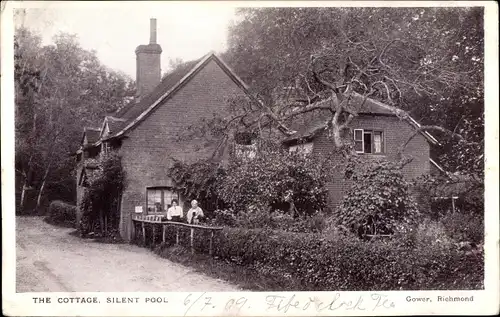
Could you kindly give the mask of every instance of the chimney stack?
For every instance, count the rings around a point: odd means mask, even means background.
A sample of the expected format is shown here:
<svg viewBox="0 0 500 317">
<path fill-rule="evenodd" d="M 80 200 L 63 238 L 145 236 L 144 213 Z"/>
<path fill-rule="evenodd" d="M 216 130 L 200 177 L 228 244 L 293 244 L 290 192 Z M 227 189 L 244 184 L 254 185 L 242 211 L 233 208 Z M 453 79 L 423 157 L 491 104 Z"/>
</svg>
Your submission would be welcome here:
<svg viewBox="0 0 500 317">
<path fill-rule="evenodd" d="M 161 58 L 162 48 L 157 42 L 157 32 L 156 19 L 152 18 L 150 20 L 150 40 L 148 45 L 140 45 L 135 49 L 136 57 L 136 83 L 137 89 L 136 98 L 136 102 L 139 102 L 141 98 L 153 90 L 161 81 Z"/>
<path fill-rule="evenodd" d="M 151 18 L 150 21 L 150 40 L 149 44 L 156 44 L 157 38 L 157 31 L 156 20 L 155 18 Z"/>
</svg>

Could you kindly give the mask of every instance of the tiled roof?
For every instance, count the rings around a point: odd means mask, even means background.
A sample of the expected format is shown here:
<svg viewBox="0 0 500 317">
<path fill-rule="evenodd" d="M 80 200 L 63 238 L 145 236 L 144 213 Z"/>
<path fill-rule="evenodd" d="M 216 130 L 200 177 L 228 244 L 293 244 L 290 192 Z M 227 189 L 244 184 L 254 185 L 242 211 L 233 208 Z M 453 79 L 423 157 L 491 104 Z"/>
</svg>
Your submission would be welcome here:
<svg viewBox="0 0 500 317">
<path fill-rule="evenodd" d="M 313 138 L 317 133 L 325 128 L 327 122 L 331 116 L 330 110 L 319 110 L 321 111 L 312 112 L 301 116 L 301 119 L 295 119 L 290 125 L 291 129 L 297 132 L 283 141 L 286 143 L 294 140 L 303 139 Z M 397 108 L 395 108 L 370 98 L 365 99 L 365 97 L 359 94 L 356 93 L 352 94 L 348 105 L 350 109 L 360 115 L 373 115 L 396 116 Z M 420 131 L 428 141 L 434 144 L 440 143 L 431 135 L 425 131 Z M 411 125 L 416 128 L 420 127 L 417 121 L 407 115 L 406 121 Z M 326 99 L 318 103 L 329 103 L 331 99 Z"/>
<path fill-rule="evenodd" d="M 115 117 L 126 120 L 118 125 L 120 131 L 111 131 L 111 135 L 105 139 L 121 136 L 140 122 L 152 111 L 156 108 L 161 101 L 170 96 L 180 87 L 188 81 L 195 74 L 207 64 L 211 60 L 215 60 L 224 71 L 243 89 L 247 91 L 248 87 L 221 59 L 212 52 L 199 59 L 187 62 L 165 77 L 160 83 L 152 92 L 145 96 L 137 103 L 131 103 L 115 114 Z"/>
<path fill-rule="evenodd" d="M 115 133 L 121 130 L 125 125 L 127 120 L 124 118 L 119 118 L 111 116 L 106 116 L 106 120 L 111 134 Z"/>
<path fill-rule="evenodd" d="M 164 77 L 160 83 L 152 91 L 141 99 L 139 103 L 132 102 L 117 113 L 116 112 L 115 117 L 119 118 L 123 118 L 127 119 L 132 120 L 139 116 L 142 112 L 146 111 L 148 107 L 158 99 L 167 91 L 171 89 L 184 77 L 193 69 L 195 65 L 199 63 L 203 58 L 199 58 L 201 59 L 187 62 L 183 64 L 173 72 Z"/>
<path fill-rule="evenodd" d="M 87 138 L 87 140 L 89 144 L 97 142 L 99 139 L 101 131 L 100 129 L 94 128 L 86 127 L 84 131 L 85 134 Z"/>
</svg>

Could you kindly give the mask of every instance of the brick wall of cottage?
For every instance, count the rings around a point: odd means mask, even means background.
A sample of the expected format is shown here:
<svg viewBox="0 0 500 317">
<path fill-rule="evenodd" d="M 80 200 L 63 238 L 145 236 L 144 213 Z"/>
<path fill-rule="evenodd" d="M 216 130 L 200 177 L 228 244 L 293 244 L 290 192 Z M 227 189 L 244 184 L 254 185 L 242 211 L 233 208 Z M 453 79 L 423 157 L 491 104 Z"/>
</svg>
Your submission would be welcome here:
<svg viewBox="0 0 500 317">
<path fill-rule="evenodd" d="M 372 116 L 360 115 L 354 119 L 350 125 L 351 130 L 352 129 L 382 130 L 384 134 L 384 140 L 385 152 L 383 157 L 390 159 L 395 159 L 401 145 L 405 143 L 413 134 L 414 130 L 410 124 L 396 117 L 388 116 Z M 418 134 L 407 145 L 403 154 L 413 158 L 412 162 L 406 165 L 403 170 L 404 177 L 409 180 L 430 172 L 431 168 L 429 160 L 430 150 L 430 146 L 424 136 Z M 340 168 L 334 175 L 332 181 L 328 184 L 330 203 L 331 208 L 335 208 L 340 202 L 348 189 L 350 184 L 344 180 L 344 176 Z M 315 138 L 313 151 L 317 153 L 327 153 L 334 146 L 332 141 L 328 136 L 326 131 Z M 382 158 L 380 155 L 361 154 L 370 159 Z"/>
<path fill-rule="evenodd" d="M 149 116 L 130 132 L 119 150 L 126 173 L 127 185 L 122 198 L 122 215 L 120 223 L 120 231 L 123 238 L 130 239 L 133 230 L 131 216 L 134 212 L 135 206 L 142 206 L 144 213 L 147 213 L 146 198 L 146 187 L 171 186 L 173 181 L 166 175 L 174 159 L 190 162 L 212 154 L 215 143 L 206 141 L 206 139 L 186 140 L 178 140 L 179 134 L 185 133 L 189 126 L 199 123 L 202 118 L 212 118 L 214 113 L 225 113 L 228 99 L 245 93 L 236 84 L 218 65 L 215 61 L 211 59 L 190 81 L 163 104 L 156 108 Z"/>
</svg>

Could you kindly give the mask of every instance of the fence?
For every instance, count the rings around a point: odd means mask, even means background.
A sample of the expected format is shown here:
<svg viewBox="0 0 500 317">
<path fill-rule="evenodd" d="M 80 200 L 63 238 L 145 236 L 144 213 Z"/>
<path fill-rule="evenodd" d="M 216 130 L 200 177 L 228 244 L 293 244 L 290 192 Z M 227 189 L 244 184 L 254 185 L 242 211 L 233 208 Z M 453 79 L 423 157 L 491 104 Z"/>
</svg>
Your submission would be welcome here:
<svg viewBox="0 0 500 317">
<path fill-rule="evenodd" d="M 175 234 L 175 244 L 180 244 L 181 236 L 184 240 L 185 236 L 180 233 L 181 229 L 189 229 L 189 245 L 192 253 L 195 253 L 195 232 L 209 232 L 209 254 L 212 255 L 214 248 L 214 237 L 215 233 L 222 230 L 222 227 L 218 227 L 199 225 L 188 224 L 179 222 L 169 221 L 164 221 L 164 215 L 135 215 L 132 220 L 134 224 L 133 238 L 134 242 L 138 238 L 140 233 L 140 238 L 145 245 L 147 245 L 147 229 L 151 229 L 152 232 L 151 245 L 154 246 L 158 233 L 162 232 L 162 242 L 166 243 L 167 239 L 168 228 L 173 229 L 169 232 Z"/>
</svg>

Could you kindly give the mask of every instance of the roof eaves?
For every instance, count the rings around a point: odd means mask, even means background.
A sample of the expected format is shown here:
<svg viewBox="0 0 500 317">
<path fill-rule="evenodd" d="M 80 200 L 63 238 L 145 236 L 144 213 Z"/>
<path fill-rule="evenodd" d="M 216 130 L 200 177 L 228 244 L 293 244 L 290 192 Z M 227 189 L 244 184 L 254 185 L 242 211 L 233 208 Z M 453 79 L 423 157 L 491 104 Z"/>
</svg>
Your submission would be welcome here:
<svg viewBox="0 0 500 317">
<path fill-rule="evenodd" d="M 441 145 L 441 143 L 433 136 L 428 132 L 426 131 L 422 131 L 422 133 L 429 141 L 435 145 Z M 422 128 L 421 127 L 421 125 L 414 119 L 410 116 L 408 114 L 408 118 L 411 124 L 412 124 L 418 129 Z"/>
<path fill-rule="evenodd" d="M 377 100 L 373 99 L 370 98 L 373 103 L 377 104 L 377 105 L 386 109 L 389 110 L 395 114 L 398 112 L 396 111 L 403 111 L 399 109 L 383 103 Z M 426 131 L 420 131 L 421 134 L 424 135 L 429 142 L 435 145 L 441 145 L 439 141 L 436 138 Z M 418 129 L 422 126 L 413 118 L 408 114 L 406 114 L 405 117 L 409 123 Z"/>
<path fill-rule="evenodd" d="M 450 174 L 446 171 L 436 162 L 431 158 L 429 158 L 430 163 L 435 166 L 438 170 L 447 176 L 450 177 Z"/>
</svg>

